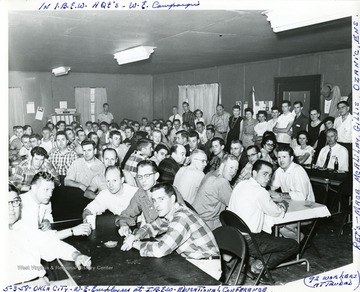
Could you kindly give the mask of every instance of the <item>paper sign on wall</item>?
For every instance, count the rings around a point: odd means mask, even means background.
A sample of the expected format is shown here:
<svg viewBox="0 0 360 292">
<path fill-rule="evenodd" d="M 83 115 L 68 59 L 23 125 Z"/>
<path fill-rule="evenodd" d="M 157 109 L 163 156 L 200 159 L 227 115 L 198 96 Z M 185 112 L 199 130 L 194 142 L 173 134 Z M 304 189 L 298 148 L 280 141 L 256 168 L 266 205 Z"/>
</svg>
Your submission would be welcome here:
<svg viewBox="0 0 360 292">
<path fill-rule="evenodd" d="M 26 106 L 27 114 L 34 114 L 35 112 L 35 103 L 33 102 L 27 102 Z"/>
<path fill-rule="evenodd" d="M 59 107 L 62 109 L 67 109 L 67 101 L 60 101 L 59 103 Z"/>
<path fill-rule="evenodd" d="M 41 120 L 43 119 L 44 111 L 44 107 L 41 107 L 39 106 L 38 105 L 36 114 L 35 119 L 37 120 Z"/>
</svg>

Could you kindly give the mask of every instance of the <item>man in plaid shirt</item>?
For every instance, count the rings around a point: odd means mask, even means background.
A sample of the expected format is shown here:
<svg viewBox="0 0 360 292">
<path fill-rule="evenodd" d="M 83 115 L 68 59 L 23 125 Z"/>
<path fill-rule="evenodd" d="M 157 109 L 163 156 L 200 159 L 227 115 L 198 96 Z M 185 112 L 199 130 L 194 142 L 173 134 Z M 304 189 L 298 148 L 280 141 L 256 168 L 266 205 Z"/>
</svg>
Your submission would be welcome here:
<svg viewBox="0 0 360 292">
<path fill-rule="evenodd" d="M 196 129 L 195 124 L 195 114 L 191 111 L 190 111 L 189 107 L 189 103 L 185 101 L 182 105 L 183 107 L 184 112 L 182 116 L 183 122 L 184 124 L 185 122 L 189 123 L 189 124 L 192 129 Z"/>
<path fill-rule="evenodd" d="M 137 143 L 137 151 L 133 152 L 125 164 L 124 169 L 124 170 L 129 171 L 135 178 L 137 171 L 137 166 L 139 162 L 147 159 L 151 157 L 153 149 L 152 142 L 150 139 L 140 139 Z"/>
<path fill-rule="evenodd" d="M 62 131 L 58 131 L 60 132 L 57 132 L 55 137 L 56 147 L 56 151 L 52 152 L 49 159 L 52 164 L 59 175 L 62 182 L 66 175 L 68 169 L 72 163 L 72 162 L 78 158 L 78 156 L 75 151 L 74 151 L 67 147 L 68 140 L 67 139 L 66 133 Z"/>
<path fill-rule="evenodd" d="M 163 257 L 175 251 L 195 265 L 217 279 L 221 277 L 221 265 L 218 246 L 212 233 L 208 227 L 200 217 L 185 206 L 180 205 L 177 201 L 176 193 L 172 185 L 165 183 L 160 183 L 151 188 L 152 196 L 152 200 L 159 216 L 156 220 L 151 223 L 145 225 L 141 228 L 133 235 L 128 235 L 125 239 L 121 249 L 126 251 L 133 247 L 139 250 L 142 257 Z M 156 236 L 157 241 L 152 241 L 140 242 L 139 240 Z"/>
<path fill-rule="evenodd" d="M 46 150 L 43 148 L 38 146 L 31 149 L 31 157 L 21 162 L 16 168 L 14 174 L 9 180 L 21 191 L 28 191 L 30 188 L 31 182 L 35 174 L 39 172 L 47 172 L 51 174 L 51 175 L 55 177 L 55 182 L 57 183 L 61 182 L 59 180 L 58 174 L 52 164 L 48 159 L 48 155 Z"/>
</svg>

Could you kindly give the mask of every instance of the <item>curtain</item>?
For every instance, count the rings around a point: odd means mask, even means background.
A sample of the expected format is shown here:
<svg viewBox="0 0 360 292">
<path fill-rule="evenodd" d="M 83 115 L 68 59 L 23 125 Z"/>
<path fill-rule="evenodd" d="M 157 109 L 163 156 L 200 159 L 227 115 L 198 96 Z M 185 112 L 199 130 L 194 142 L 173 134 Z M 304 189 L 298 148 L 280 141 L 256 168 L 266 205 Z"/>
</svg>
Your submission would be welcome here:
<svg viewBox="0 0 360 292">
<path fill-rule="evenodd" d="M 80 120 L 83 124 L 87 121 L 91 120 L 91 116 L 90 107 L 91 107 L 90 102 L 90 88 L 75 88 L 75 106 L 77 110 L 77 112 L 81 114 Z"/>
<path fill-rule="evenodd" d="M 186 100 L 189 104 L 191 111 L 195 111 L 196 109 L 200 109 L 203 113 L 203 118 L 205 119 L 205 123 L 209 123 L 213 115 L 216 111 L 216 106 L 219 100 L 219 84 L 215 83 L 211 84 L 190 85 L 178 86 L 179 90 L 179 99 L 178 103 L 179 109 L 179 113 L 182 113 L 182 103 Z"/>
<path fill-rule="evenodd" d="M 9 88 L 9 126 L 10 132 L 9 132 L 12 136 L 12 127 L 16 125 L 21 125 L 22 127 L 25 123 L 24 118 L 24 108 L 22 96 L 21 88 Z"/>
<path fill-rule="evenodd" d="M 103 110 L 103 104 L 107 102 L 107 95 L 106 88 L 96 88 L 95 91 L 95 118 L 97 121 L 97 117 Z"/>
</svg>

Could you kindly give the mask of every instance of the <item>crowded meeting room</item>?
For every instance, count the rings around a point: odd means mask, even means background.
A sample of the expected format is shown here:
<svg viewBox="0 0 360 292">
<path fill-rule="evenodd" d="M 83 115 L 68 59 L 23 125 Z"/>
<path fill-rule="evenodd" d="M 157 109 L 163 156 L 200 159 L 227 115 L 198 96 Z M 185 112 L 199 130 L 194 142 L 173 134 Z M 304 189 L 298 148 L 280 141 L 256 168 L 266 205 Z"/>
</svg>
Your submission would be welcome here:
<svg viewBox="0 0 360 292">
<path fill-rule="evenodd" d="M 353 264 L 352 231 L 353 186 L 352 123 L 353 112 L 352 85 L 352 5 L 322 7 L 319 15 L 291 7 L 303 20 L 284 17 L 288 10 L 265 9 L 201 10 L 201 2 L 193 1 L 198 7 L 165 9 L 105 10 L 95 3 L 92 9 L 57 10 L 54 2 L 48 1 L 34 10 L 12 10 L 8 12 L 8 205 L 9 215 L 6 276 L 5 285 L 132 286 L 179 286 L 220 285 L 263 286 L 292 285 L 308 277 Z"/>
</svg>

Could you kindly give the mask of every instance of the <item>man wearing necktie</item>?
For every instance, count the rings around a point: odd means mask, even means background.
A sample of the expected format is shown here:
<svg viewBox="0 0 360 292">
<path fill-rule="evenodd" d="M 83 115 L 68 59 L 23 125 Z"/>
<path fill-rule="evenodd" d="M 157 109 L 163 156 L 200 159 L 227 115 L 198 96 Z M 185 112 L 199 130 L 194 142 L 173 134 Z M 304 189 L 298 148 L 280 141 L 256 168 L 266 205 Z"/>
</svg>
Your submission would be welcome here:
<svg viewBox="0 0 360 292">
<path fill-rule="evenodd" d="M 323 168 L 334 169 L 334 164 L 337 157 L 339 166 L 338 170 L 343 171 L 348 171 L 349 169 L 348 154 L 349 156 L 348 150 L 344 147 L 337 143 L 337 139 L 338 137 L 336 129 L 329 129 L 326 133 L 326 137 L 327 145 L 321 149 L 316 163 L 316 168 Z"/>
</svg>

